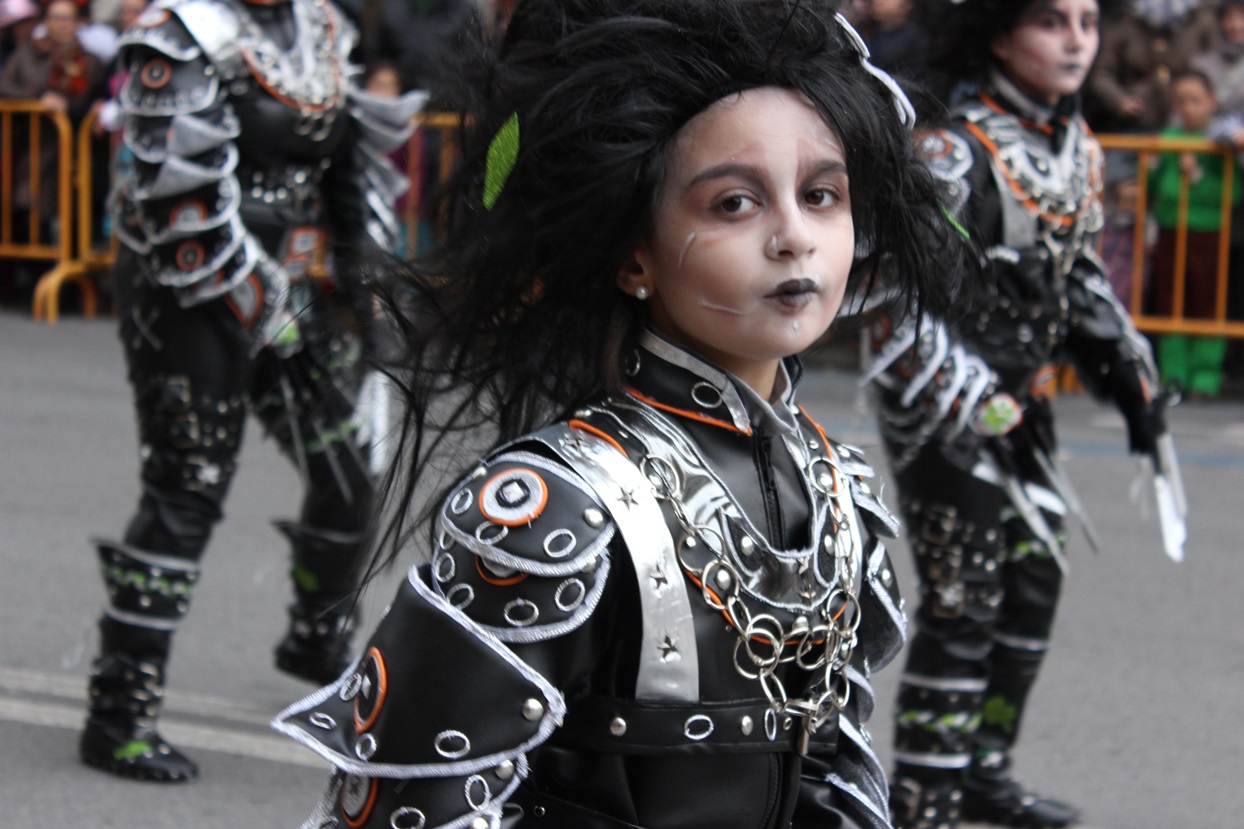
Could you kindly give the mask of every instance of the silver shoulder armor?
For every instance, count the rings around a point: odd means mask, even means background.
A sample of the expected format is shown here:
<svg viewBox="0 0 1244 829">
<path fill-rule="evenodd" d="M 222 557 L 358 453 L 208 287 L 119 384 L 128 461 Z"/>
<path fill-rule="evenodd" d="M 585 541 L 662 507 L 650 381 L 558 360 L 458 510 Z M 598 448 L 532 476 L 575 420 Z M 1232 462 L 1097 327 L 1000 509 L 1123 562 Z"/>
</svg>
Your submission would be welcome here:
<svg viewBox="0 0 1244 829">
<path fill-rule="evenodd" d="M 334 773 L 322 802 L 304 826 L 315 828 L 345 824 L 354 827 L 426 826 L 433 827 L 499 826 L 503 808 L 528 773 L 527 752 L 543 744 L 564 719 L 566 705 L 560 692 L 532 666 L 432 589 L 426 565 L 413 569 L 361 656 L 339 680 L 288 708 L 273 721 L 273 727 L 315 751 L 333 765 Z"/>
<path fill-rule="evenodd" d="M 603 506 L 577 475 L 562 464 L 532 452 L 511 449 L 480 465 L 449 497 L 441 510 L 439 539 L 432 570 L 435 589 L 451 605 L 467 614 L 478 624 L 503 642 L 526 643 L 551 639 L 578 628 L 593 612 L 602 594 L 610 569 L 608 547 L 615 534 L 615 525 Z"/>
<path fill-rule="evenodd" d="M 244 64 L 238 44 L 242 29 L 242 23 L 236 10 L 228 3 L 221 0 L 157 0 L 153 7 L 167 10 L 178 18 L 211 62 L 221 71 L 229 75 L 243 70 Z"/>
<path fill-rule="evenodd" d="M 379 98 L 352 85 L 347 92 L 347 110 L 359 127 L 360 137 L 354 150 L 356 166 L 362 171 L 367 213 L 365 224 L 368 237 L 384 250 L 394 250 L 399 243 L 399 220 L 394 208 L 396 201 L 408 189 L 407 172 L 396 169 L 387 154 L 403 145 L 414 130 L 414 117 L 422 110 L 429 94 L 423 91 L 412 91 L 396 99 Z"/>
<path fill-rule="evenodd" d="M 968 174 L 975 161 L 971 145 L 964 137 L 947 128 L 929 131 L 921 140 L 917 150 L 932 173 L 943 183 L 947 200 L 946 209 L 955 216 L 960 216 L 971 194 Z"/>
</svg>

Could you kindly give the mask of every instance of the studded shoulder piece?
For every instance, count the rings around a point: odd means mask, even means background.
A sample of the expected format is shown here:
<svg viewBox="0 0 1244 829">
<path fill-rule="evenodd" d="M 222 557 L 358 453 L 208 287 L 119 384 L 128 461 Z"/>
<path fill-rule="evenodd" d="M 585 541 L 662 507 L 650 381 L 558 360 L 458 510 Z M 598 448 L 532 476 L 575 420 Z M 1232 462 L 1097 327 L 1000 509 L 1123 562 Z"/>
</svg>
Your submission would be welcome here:
<svg viewBox="0 0 1244 829">
<path fill-rule="evenodd" d="M 339 680 L 283 711 L 272 726 L 313 750 L 331 763 L 335 771 L 319 807 L 303 826 L 320 827 L 472 827 L 498 829 L 505 804 L 528 773 L 527 752 L 545 742 L 565 716 L 563 696 L 543 676 L 492 635 L 440 598 L 429 585 L 430 576 L 426 565 L 413 569 L 360 658 Z"/>
<path fill-rule="evenodd" d="M 398 170 L 389 159 L 389 154 L 403 145 L 413 132 L 415 117 L 425 104 L 428 96 L 425 91 L 413 91 L 395 99 L 381 98 L 351 85 L 347 92 L 347 111 L 358 127 L 359 139 L 354 146 L 354 162 L 361 172 L 366 193 L 365 204 L 367 212 L 364 223 L 368 237 L 385 251 L 395 249 L 400 242 L 400 224 L 393 206 L 408 187 L 406 172 Z"/>
<path fill-rule="evenodd" d="M 560 636 L 580 626 L 593 611 L 603 591 L 611 565 L 607 549 L 616 532 L 614 522 L 594 494 L 573 471 L 553 459 L 515 447 L 480 465 L 448 498 L 441 511 L 438 547 L 433 559 L 435 589 L 450 603 L 504 642 L 536 642 Z"/>
<path fill-rule="evenodd" d="M 947 200 L 946 209 L 953 215 L 960 216 L 971 194 L 970 178 L 967 174 L 975 162 L 971 144 L 966 138 L 949 129 L 936 129 L 928 132 L 921 139 L 918 150 L 930 170 L 944 185 Z"/>
</svg>

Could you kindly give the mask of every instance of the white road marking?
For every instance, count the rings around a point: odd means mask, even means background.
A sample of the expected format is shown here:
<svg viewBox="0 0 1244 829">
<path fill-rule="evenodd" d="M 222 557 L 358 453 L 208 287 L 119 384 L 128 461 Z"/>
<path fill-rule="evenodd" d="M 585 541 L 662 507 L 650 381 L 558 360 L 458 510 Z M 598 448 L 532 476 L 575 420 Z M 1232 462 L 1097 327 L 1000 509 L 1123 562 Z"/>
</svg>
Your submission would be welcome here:
<svg viewBox="0 0 1244 829">
<path fill-rule="evenodd" d="M 170 742 L 181 748 L 217 752 L 267 761 L 327 770 L 326 762 L 292 740 L 273 733 L 264 733 L 273 714 L 223 698 L 183 692 L 168 696 L 160 723 L 160 731 Z M 85 714 L 85 677 L 78 679 L 62 675 L 19 669 L 0 668 L 0 720 L 76 731 L 82 727 Z M 228 725 L 208 725 L 187 721 L 184 715 L 191 713 L 222 720 Z M 32 699 L 22 695 L 40 694 L 46 699 Z"/>
</svg>

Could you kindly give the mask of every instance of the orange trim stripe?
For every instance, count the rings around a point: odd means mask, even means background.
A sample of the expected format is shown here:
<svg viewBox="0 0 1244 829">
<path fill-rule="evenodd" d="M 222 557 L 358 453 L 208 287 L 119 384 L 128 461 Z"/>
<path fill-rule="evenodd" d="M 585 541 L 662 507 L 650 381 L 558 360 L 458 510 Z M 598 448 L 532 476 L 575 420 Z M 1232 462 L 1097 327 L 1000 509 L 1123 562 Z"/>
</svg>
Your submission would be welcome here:
<svg viewBox="0 0 1244 829">
<path fill-rule="evenodd" d="M 627 393 L 639 400 L 655 408 L 710 425 L 748 436 L 753 435 L 750 427 L 744 431 L 733 424 L 726 421 L 710 417 L 697 412 L 681 409 L 661 403 L 639 392 L 633 388 L 628 388 Z"/>
<path fill-rule="evenodd" d="M 375 805 L 377 798 L 379 786 L 377 778 L 372 778 L 368 780 L 369 788 L 369 792 L 367 800 L 363 808 L 357 817 L 352 820 L 345 812 L 343 804 L 341 808 L 343 817 L 348 825 L 357 829 L 365 825 L 370 817 Z"/>
<path fill-rule="evenodd" d="M 605 441 L 626 457 L 630 456 L 623 447 L 612 437 L 603 431 L 579 419 L 570 419 L 567 424 L 570 428 L 580 430 L 593 435 Z"/>
<path fill-rule="evenodd" d="M 377 667 L 377 697 L 372 711 L 366 720 L 361 720 L 358 711 L 358 698 L 356 697 L 354 705 L 354 719 L 357 732 L 361 734 L 370 729 L 375 722 L 387 698 L 387 671 L 382 653 L 377 647 L 373 646 L 367 651 L 367 657 L 374 656 Z"/>
<path fill-rule="evenodd" d="M 1063 227 L 1071 227 L 1077 219 L 1071 215 L 1062 216 L 1041 210 L 1039 204 L 1026 192 L 1021 184 L 1013 178 L 1003 165 L 999 164 L 999 168 L 1015 195 L 1023 200 L 1023 204 L 1032 212 L 1048 221 L 1060 223 Z M 965 126 L 977 137 L 994 158 L 998 158 L 1000 152 L 997 146 L 977 124 L 970 122 L 965 122 Z"/>
<path fill-rule="evenodd" d="M 488 583 L 497 586 L 511 586 L 520 583 L 526 579 L 531 574 L 525 573 L 520 573 L 515 576 L 503 578 L 488 575 L 485 571 L 482 565 L 482 559 L 477 555 L 475 560 L 477 571 L 482 579 Z"/>
</svg>

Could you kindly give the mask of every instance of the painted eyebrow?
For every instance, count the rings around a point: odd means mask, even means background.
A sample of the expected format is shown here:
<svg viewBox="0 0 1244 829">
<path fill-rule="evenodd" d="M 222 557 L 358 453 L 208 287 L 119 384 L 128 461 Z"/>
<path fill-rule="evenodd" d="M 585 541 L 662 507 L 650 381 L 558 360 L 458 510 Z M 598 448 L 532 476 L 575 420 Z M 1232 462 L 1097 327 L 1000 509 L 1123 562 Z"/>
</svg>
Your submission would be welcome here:
<svg viewBox="0 0 1244 829">
<path fill-rule="evenodd" d="M 736 163 L 728 163 L 709 167 L 692 177 L 685 187 L 689 190 L 704 182 L 734 176 L 742 178 L 758 181 L 762 178 L 757 167 L 752 165 Z M 803 178 L 808 178 L 827 173 L 846 175 L 846 169 L 845 162 L 834 160 L 825 160 L 812 165 Z"/>
</svg>

